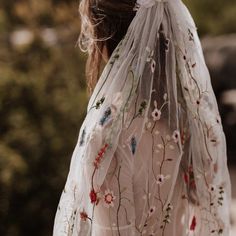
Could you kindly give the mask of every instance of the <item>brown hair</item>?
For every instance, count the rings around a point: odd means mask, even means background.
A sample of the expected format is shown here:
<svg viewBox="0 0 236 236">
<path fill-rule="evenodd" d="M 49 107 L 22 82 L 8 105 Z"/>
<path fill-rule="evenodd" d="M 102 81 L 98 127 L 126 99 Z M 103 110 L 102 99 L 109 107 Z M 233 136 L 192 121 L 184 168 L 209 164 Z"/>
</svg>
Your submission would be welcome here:
<svg viewBox="0 0 236 236">
<path fill-rule="evenodd" d="M 77 42 L 81 50 L 88 53 L 88 57 L 86 63 L 85 71 L 87 83 L 87 88 L 90 96 L 99 78 L 101 66 L 102 62 L 107 62 L 113 51 L 122 38 L 124 37 L 131 22 L 136 13 L 133 9 L 135 5 L 136 0 L 81 0 L 78 11 L 79 11 L 81 18 L 81 28 L 79 37 Z"/>
</svg>

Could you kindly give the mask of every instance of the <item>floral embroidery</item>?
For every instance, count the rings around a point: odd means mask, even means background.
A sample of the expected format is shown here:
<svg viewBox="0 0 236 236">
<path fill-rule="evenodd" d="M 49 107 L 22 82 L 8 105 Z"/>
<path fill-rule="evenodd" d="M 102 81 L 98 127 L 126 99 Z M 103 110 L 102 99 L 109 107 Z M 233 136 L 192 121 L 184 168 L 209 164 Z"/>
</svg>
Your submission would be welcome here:
<svg viewBox="0 0 236 236">
<path fill-rule="evenodd" d="M 152 73 L 154 73 L 156 65 L 156 63 L 154 59 L 152 59 L 151 64 L 151 69 Z"/>
<path fill-rule="evenodd" d="M 111 109 L 109 106 L 104 112 L 104 113 L 101 119 L 100 120 L 100 125 L 105 125 L 103 124 L 107 121 L 111 114 Z"/>
<path fill-rule="evenodd" d="M 157 102 L 158 101 L 154 100 L 154 104 L 155 108 L 152 113 L 153 120 L 156 121 L 160 119 L 161 117 L 161 112 L 157 107 Z"/>
<path fill-rule="evenodd" d="M 86 212 L 85 211 L 81 211 L 83 212 L 80 212 L 80 218 L 82 221 L 86 221 L 88 218 L 88 216 Z"/>
<path fill-rule="evenodd" d="M 94 191 L 96 190 L 92 189 L 90 192 L 90 193 L 89 197 L 90 195 L 90 200 L 92 204 L 96 204 L 96 206 L 99 202 L 99 199 L 97 194 L 98 193 Z"/>
<path fill-rule="evenodd" d="M 219 194 L 218 201 L 217 201 L 220 206 L 224 205 L 223 204 L 224 197 L 223 199 L 224 190 L 222 186 L 220 186 L 219 189 Z"/>
<path fill-rule="evenodd" d="M 196 187 L 196 185 L 193 171 L 192 166 L 189 166 L 188 171 L 183 174 L 184 181 L 187 185 L 193 189 L 197 188 Z"/>
<path fill-rule="evenodd" d="M 190 29 L 188 29 L 189 41 L 194 41 L 194 37 L 193 34 Z"/>
<path fill-rule="evenodd" d="M 193 216 L 190 227 L 190 230 L 193 231 L 195 230 L 197 222 L 196 224 L 196 216 Z"/>
<path fill-rule="evenodd" d="M 116 196 L 114 196 L 113 191 L 112 191 L 109 189 L 105 190 L 105 192 L 103 198 L 104 205 L 107 207 L 114 207 L 114 201 L 116 198 Z"/>
<path fill-rule="evenodd" d="M 154 54 L 154 50 L 151 51 L 149 47 L 146 47 L 146 49 L 149 54 L 146 61 L 149 62 L 150 62 L 151 70 L 152 73 L 154 73 L 156 64 L 156 62 L 153 58 Z"/>
<path fill-rule="evenodd" d="M 173 208 L 173 207 L 169 202 L 166 209 L 165 208 L 166 213 L 164 217 L 163 222 L 164 224 L 161 225 L 160 228 L 163 229 L 163 233 L 165 229 L 167 223 L 170 223 L 170 216 L 171 216 L 170 212 Z"/>
<path fill-rule="evenodd" d="M 216 108 L 205 68 L 200 71 L 200 66 L 205 66 L 194 47 L 195 32 L 193 23 L 184 25 L 180 30 L 172 30 L 172 18 L 165 25 L 160 23 L 163 30 L 156 29 L 155 40 L 149 40 L 144 55 L 138 53 L 130 54 L 130 64 L 124 62 L 115 64 L 116 59 L 120 58 L 118 47 L 103 74 L 101 87 L 96 90 L 94 106 L 98 111 L 90 112 L 86 125 L 81 134 L 79 145 L 85 145 L 92 149 L 83 148 L 76 150 L 76 155 L 83 157 L 92 153 L 87 162 L 75 162 L 75 171 L 68 180 L 67 191 L 63 191 L 62 201 L 58 207 L 59 216 L 57 234 L 63 229 L 66 235 L 72 235 L 77 222 L 81 227 L 81 232 L 92 232 L 93 220 L 96 205 L 102 200 L 102 206 L 109 208 L 107 212 L 112 220 L 109 226 L 115 226 L 115 234 L 122 235 L 125 220 L 128 226 L 131 220 L 130 207 L 134 207 L 133 201 L 126 195 L 128 186 L 123 171 L 124 156 L 114 155 L 113 148 L 109 154 L 106 148 L 118 145 L 119 132 L 124 127 L 127 131 L 128 135 L 123 152 L 127 152 L 131 156 L 137 152 L 137 138 L 144 127 L 145 135 L 144 150 L 141 161 L 134 165 L 139 174 L 144 170 L 144 176 L 139 175 L 140 190 L 134 195 L 138 199 L 143 197 L 135 210 L 143 212 L 139 215 L 144 220 L 139 226 L 135 225 L 137 235 L 165 235 L 167 226 L 171 221 L 172 206 L 169 202 L 176 188 L 180 187 L 180 202 L 184 200 L 183 209 L 183 225 L 179 224 L 177 230 L 181 230 L 185 234 L 194 235 L 197 227 L 207 234 L 214 233 L 214 235 L 222 234 L 227 221 L 220 214 L 227 198 L 228 190 L 226 175 L 219 169 L 227 163 L 221 159 L 226 157 L 223 152 L 224 148 L 220 117 Z M 114 181 L 104 181 L 104 183 L 114 183 L 114 188 L 111 184 L 104 192 L 96 189 L 105 177 L 107 162 L 103 162 L 104 158 L 113 161 L 107 176 L 114 178 Z M 172 175 L 178 168 L 182 176 L 182 181 L 179 185 L 174 182 L 179 176 Z M 82 178 L 79 188 L 83 194 L 78 194 L 73 181 L 77 182 L 77 177 Z M 139 0 L 147 6 L 162 0 Z M 120 81 L 114 81 L 114 86 L 110 86 L 112 79 L 108 75 L 122 77 Z M 135 48 L 138 40 L 134 40 L 131 45 L 125 41 L 126 48 Z M 189 215 L 189 204 L 200 214 Z M 164 51 L 154 47 L 160 44 L 160 39 L 164 40 Z M 171 110 L 172 102 L 176 102 L 179 113 L 175 115 L 175 109 Z M 172 9 L 168 9 L 168 3 L 160 7 L 172 15 Z M 191 132 L 199 130 L 200 132 L 193 133 L 190 145 L 187 141 Z M 143 68 L 144 74 L 136 68 L 137 62 Z M 160 63 L 162 54 L 166 54 L 165 63 Z M 98 121 L 98 129 L 93 129 L 93 121 Z M 171 121 L 171 127 L 182 127 L 173 131 L 167 121 Z M 153 77 L 156 67 L 160 76 Z M 81 209 L 81 203 L 86 207 L 77 214 L 77 209 Z M 149 19 L 141 24 L 146 25 L 153 21 Z M 134 28 L 129 38 L 137 33 Z M 190 120 L 190 125 L 185 127 L 185 121 Z M 150 106 L 150 102 L 154 100 L 154 107 Z M 180 115 L 186 115 L 186 120 L 181 118 Z M 113 193 L 112 189 L 117 190 L 117 196 Z M 111 123 L 111 127 L 104 129 L 104 127 Z M 171 66 L 172 61 L 177 67 Z M 132 131 L 135 125 L 135 135 Z M 178 43 L 179 38 L 184 41 Z M 157 122 L 160 118 L 164 121 Z M 107 91 L 110 87 L 113 91 Z M 151 11 L 147 14 L 152 16 Z M 169 187 L 173 190 L 168 192 Z M 174 212 L 173 216 L 179 215 Z M 128 162 L 135 160 L 131 158 Z M 132 76 L 128 77 L 131 71 Z M 100 114 L 97 118 L 95 114 Z M 117 203 L 117 208 L 113 206 Z M 225 208 L 222 212 L 227 212 Z M 170 105 L 164 108 L 166 104 Z"/>
<path fill-rule="evenodd" d="M 178 130 L 175 130 L 173 133 L 172 137 L 175 143 L 177 143 L 179 140 L 180 134 Z"/>
<path fill-rule="evenodd" d="M 169 51 L 169 47 L 170 41 L 168 38 L 165 38 L 164 45 L 165 51 L 168 52 Z M 164 35 L 164 37 L 165 37 L 165 36 Z"/>
<path fill-rule="evenodd" d="M 216 190 L 216 186 L 212 184 L 210 184 L 209 187 L 208 191 L 213 192 Z"/>
<path fill-rule="evenodd" d="M 162 185 L 165 181 L 165 180 L 170 178 L 170 175 L 163 176 L 165 175 L 161 174 L 157 176 L 157 181 L 156 181 L 158 185 Z"/>
<path fill-rule="evenodd" d="M 141 105 L 140 103 L 140 109 L 139 107 L 138 114 L 141 115 L 142 115 L 143 111 L 146 109 L 147 103 L 146 101 L 142 101 Z"/>
<path fill-rule="evenodd" d="M 130 146 L 131 144 L 131 148 L 132 154 L 134 154 L 136 149 L 137 142 L 135 136 L 132 136 Z"/>
<path fill-rule="evenodd" d="M 148 211 L 149 216 L 153 215 L 156 209 L 156 208 L 157 207 L 153 206 L 151 208 L 150 206 L 149 213 Z"/>
<path fill-rule="evenodd" d="M 97 109 L 101 108 L 100 107 L 103 103 L 105 99 L 104 95 L 101 99 L 96 102 L 95 108 Z"/>
<path fill-rule="evenodd" d="M 102 147 L 98 153 L 97 157 L 95 159 L 94 164 L 95 168 L 99 168 L 99 166 L 104 155 L 106 150 L 107 149 L 109 145 L 106 143 L 105 143 L 103 147 Z"/>
</svg>

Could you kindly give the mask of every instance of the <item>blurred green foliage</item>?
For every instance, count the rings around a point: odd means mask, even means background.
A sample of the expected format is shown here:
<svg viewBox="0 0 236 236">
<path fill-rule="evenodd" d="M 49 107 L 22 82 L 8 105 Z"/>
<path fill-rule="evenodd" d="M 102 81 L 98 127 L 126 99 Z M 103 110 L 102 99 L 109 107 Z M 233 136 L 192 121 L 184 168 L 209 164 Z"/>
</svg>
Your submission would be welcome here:
<svg viewBox="0 0 236 236">
<path fill-rule="evenodd" d="M 86 92 L 86 87 L 84 76 L 85 55 L 75 45 L 79 33 L 80 25 L 78 11 L 78 1 L 66 0 L 1 0 L 0 5 L 0 150 L 0 235 L 8 236 L 29 235 L 51 235 L 54 217 L 61 192 L 63 188 L 69 168 L 70 159 L 77 140 L 80 125 L 85 116 L 88 99 Z M 186 0 L 199 28 L 199 34 L 211 33 L 216 34 L 235 32 L 236 10 L 235 0 Z M 20 29 L 28 29 L 28 43 L 21 44 L 12 42 L 13 32 Z M 42 36 L 43 31 L 51 41 L 46 42 Z"/>
<path fill-rule="evenodd" d="M 236 33 L 236 1 L 234 0 L 183 0 L 189 8 L 190 11 L 195 21 L 199 31 L 199 35 L 210 34 L 215 35 L 231 33 Z"/>
</svg>

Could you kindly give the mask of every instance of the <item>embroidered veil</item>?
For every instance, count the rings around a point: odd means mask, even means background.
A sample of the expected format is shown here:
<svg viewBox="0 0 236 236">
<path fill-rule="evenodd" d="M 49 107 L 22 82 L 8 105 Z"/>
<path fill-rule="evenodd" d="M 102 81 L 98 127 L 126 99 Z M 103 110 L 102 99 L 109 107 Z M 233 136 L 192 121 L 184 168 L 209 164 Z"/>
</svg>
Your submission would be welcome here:
<svg viewBox="0 0 236 236">
<path fill-rule="evenodd" d="M 170 158 L 163 158 L 161 165 L 170 167 L 167 173 L 153 172 L 155 178 L 161 175 L 169 177 L 169 186 L 168 193 L 163 201 L 163 218 L 166 212 L 173 211 L 177 206 L 173 201 L 178 181 L 183 181 L 183 191 L 179 201 L 183 201 L 182 208 L 182 234 L 177 236 L 191 235 L 202 236 L 229 235 L 229 207 L 231 199 L 231 185 L 227 165 L 226 143 L 216 100 L 212 87 L 208 70 L 205 63 L 201 46 L 194 22 L 188 10 L 181 0 L 138 0 L 135 8 L 136 14 L 129 27 L 125 37 L 121 40 L 108 61 L 90 98 L 87 108 L 87 114 L 80 129 L 77 143 L 72 156 L 68 177 L 58 205 L 55 221 L 53 235 L 79 235 L 83 236 L 92 235 L 94 209 L 100 204 L 98 194 L 118 144 L 120 134 L 125 131 L 133 130 L 130 147 L 133 152 L 138 148 L 142 134 L 148 130 L 151 134 L 154 126 L 162 125 L 163 143 L 171 141 L 176 148 L 176 155 Z M 161 230 L 152 235 L 169 235 L 165 233 L 169 226 L 167 220 L 158 226 Z M 159 148 L 163 150 L 167 147 L 159 144 Z M 133 235 L 151 235 L 146 233 Z"/>
</svg>

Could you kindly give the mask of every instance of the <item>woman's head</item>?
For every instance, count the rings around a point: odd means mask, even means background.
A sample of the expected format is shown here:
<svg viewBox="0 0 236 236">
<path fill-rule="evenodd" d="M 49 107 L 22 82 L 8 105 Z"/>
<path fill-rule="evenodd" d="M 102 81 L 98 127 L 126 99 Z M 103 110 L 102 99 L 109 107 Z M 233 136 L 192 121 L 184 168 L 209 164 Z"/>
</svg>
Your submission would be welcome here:
<svg viewBox="0 0 236 236">
<path fill-rule="evenodd" d="M 113 51 L 117 45 L 124 36 L 132 20 L 136 13 L 133 9 L 135 4 L 136 0 L 81 0 L 79 7 L 79 11 L 81 18 L 81 28 L 80 35 L 78 40 L 78 44 L 82 51 L 88 52 L 88 57 L 86 65 L 86 76 L 89 92 L 91 94 L 96 84 L 99 77 L 100 69 L 102 61 L 107 61 L 111 55 Z"/>
</svg>

